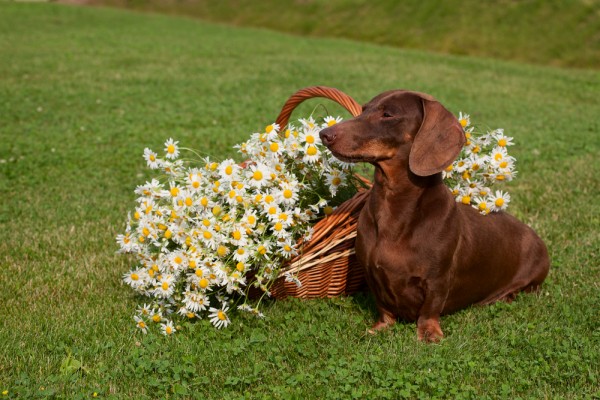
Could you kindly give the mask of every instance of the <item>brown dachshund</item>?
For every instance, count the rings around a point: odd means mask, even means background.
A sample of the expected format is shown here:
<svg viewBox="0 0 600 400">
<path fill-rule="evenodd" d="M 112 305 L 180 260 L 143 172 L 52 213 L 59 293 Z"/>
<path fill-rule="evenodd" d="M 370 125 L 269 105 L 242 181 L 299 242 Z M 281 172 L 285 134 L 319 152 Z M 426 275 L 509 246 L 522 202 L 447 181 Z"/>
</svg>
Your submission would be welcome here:
<svg viewBox="0 0 600 400">
<path fill-rule="evenodd" d="M 458 203 L 443 182 L 441 173 L 459 154 L 465 141 L 465 134 L 457 119 L 431 96 L 416 92 L 397 90 L 382 93 L 365 105 L 362 114 L 352 119 L 322 130 L 319 137 L 337 158 L 350 162 L 368 162 L 375 166 L 374 183 L 370 196 L 359 216 L 356 249 L 357 258 L 364 267 L 369 286 L 374 295 L 380 316 L 371 331 L 384 328 L 394 323 L 397 318 L 417 322 L 418 340 L 437 343 L 443 336 L 439 321 L 441 315 L 451 313 L 474 304 L 487 304 L 500 300 L 512 300 L 519 291 L 535 291 L 547 276 L 549 269 L 549 257 L 544 243 L 531 228 L 504 212 L 494 212 L 484 216 L 471 206 Z"/>
</svg>

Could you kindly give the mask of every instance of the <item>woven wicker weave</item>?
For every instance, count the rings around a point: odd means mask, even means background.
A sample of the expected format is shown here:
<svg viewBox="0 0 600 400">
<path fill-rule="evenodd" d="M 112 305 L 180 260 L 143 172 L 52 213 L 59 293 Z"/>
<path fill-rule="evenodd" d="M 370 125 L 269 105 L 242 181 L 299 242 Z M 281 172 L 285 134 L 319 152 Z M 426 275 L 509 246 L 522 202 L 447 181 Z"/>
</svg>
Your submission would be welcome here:
<svg viewBox="0 0 600 400">
<path fill-rule="evenodd" d="M 302 246 L 302 253 L 291 260 L 282 267 L 280 275 L 271 288 L 272 295 L 276 298 L 283 298 L 289 296 L 301 298 L 331 297 L 343 294 L 351 294 L 364 287 L 365 281 L 362 268 L 357 261 L 354 252 L 354 246 L 358 216 L 369 194 L 369 190 L 362 189 L 352 198 L 342 204 L 330 215 L 319 221 L 314 227 L 314 232 L 311 240 Z M 297 92 L 288 99 L 276 121 L 282 129 L 287 125 L 290 116 L 296 106 L 305 100 L 317 97 L 323 97 L 335 101 L 344 107 L 354 116 L 361 113 L 362 107 L 350 97 L 337 89 L 319 86 L 302 89 Z M 294 282 L 285 282 L 283 274 L 287 272 L 294 272 L 302 284 L 299 288 Z"/>
</svg>

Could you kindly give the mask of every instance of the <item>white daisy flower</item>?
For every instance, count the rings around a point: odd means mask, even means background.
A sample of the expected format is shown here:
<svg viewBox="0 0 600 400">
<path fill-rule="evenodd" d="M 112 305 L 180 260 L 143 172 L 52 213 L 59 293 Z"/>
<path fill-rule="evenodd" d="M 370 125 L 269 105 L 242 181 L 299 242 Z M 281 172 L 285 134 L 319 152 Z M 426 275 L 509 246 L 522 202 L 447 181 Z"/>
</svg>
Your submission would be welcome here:
<svg viewBox="0 0 600 400">
<path fill-rule="evenodd" d="M 505 210 L 507 207 L 510 201 L 510 196 L 508 193 L 501 191 L 496 191 L 494 195 L 490 195 L 490 200 L 492 203 L 489 208 L 493 211 L 498 211 Z"/>
<path fill-rule="evenodd" d="M 466 114 L 464 114 L 461 112 L 459 112 L 459 115 L 458 120 L 462 127 L 465 128 L 470 125 L 470 115 Z"/>
<path fill-rule="evenodd" d="M 144 148 L 144 159 L 146 160 L 147 164 L 150 169 L 157 169 L 161 167 L 162 165 L 162 160 L 160 160 L 155 152 L 148 148 Z"/>
<path fill-rule="evenodd" d="M 161 324 L 161 332 L 166 336 L 168 336 L 173 334 L 176 332 L 176 328 L 174 326 L 172 321 L 171 320 L 167 320 L 166 323 Z"/>
<path fill-rule="evenodd" d="M 340 117 L 336 117 L 328 116 L 324 118 L 324 124 L 327 128 L 328 127 L 332 126 L 342 121 L 342 118 Z"/>
<path fill-rule="evenodd" d="M 325 174 L 326 182 L 332 195 L 335 196 L 339 187 L 343 184 L 345 179 L 345 175 L 341 171 L 337 170 L 331 170 Z"/>
<path fill-rule="evenodd" d="M 185 294 L 183 302 L 184 302 L 186 308 L 191 311 L 197 313 L 201 311 L 205 310 L 209 307 L 210 303 L 208 298 L 205 294 L 193 291 L 188 290 Z"/>
<path fill-rule="evenodd" d="M 220 163 L 217 169 L 219 174 L 219 178 L 223 183 L 235 181 L 239 179 L 239 172 L 241 171 L 241 167 L 232 159 L 227 159 Z"/>
<path fill-rule="evenodd" d="M 227 326 L 231 323 L 226 313 L 230 309 L 224 303 L 220 309 L 211 307 L 209 310 L 210 314 L 209 315 L 210 321 L 215 327 L 219 329 Z"/>
<path fill-rule="evenodd" d="M 167 274 L 162 277 L 158 282 L 158 286 L 155 288 L 154 293 L 155 296 L 163 298 L 167 298 L 171 296 L 174 292 L 175 288 L 175 281 L 173 275 Z"/>
<path fill-rule="evenodd" d="M 171 138 L 169 138 L 165 143 L 165 147 L 164 151 L 166 152 L 166 158 L 173 160 L 177 158 L 179 155 L 179 147 L 177 146 L 179 142 L 175 141 Z"/>
<path fill-rule="evenodd" d="M 246 177 L 248 180 L 250 185 L 256 188 L 261 188 L 269 183 L 270 178 L 271 180 L 271 175 L 272 171 L 268 167 L 267 165 L 261 163 L 254 165 L 250 166 L 250 170 L 246 172 Z"/>
<path fill-rule="evenodd" d="M 487 215 L 490 211 L 490 202 L 487 197 L 488 196 L 475 196 L 473 200 L 473 207 L 479 210 L 481 214 Z"/>
<path fill-rule="evenodd" d="M 142 304 L 144 305 L 138 307 L 137 312 L 139 315 L 146 316 L 146 317 L 150 315 L 151 310 L 150 305 L 146 304 Z"/>
<path fill-rule="evenodd" d="M 125 283 L 134 288 L 139 288 L 145 286 L 145 279 L 147 275 L 146 271 L 142 269 L 136 269 L 138 270 L 133 270 L 123 275 L 123 279 Z"/>
<path fill-rule="evenodd" d="M 503 129 L 497 129 L 494 133 L 494 137 L 496 141 L 498 146 L 503 147 L 509 146 L 514 144 L 513 142 L 513 138 L 505 135 Z"/>
<path fill-rule="evenodd" d="M 147 334 L 147 325 L 145 321 L 141 318 L 137 316 L 135 316 L 133 317 L 136 323 L 137 328 L 141 330 L 144 334 Z"/>
</svg>

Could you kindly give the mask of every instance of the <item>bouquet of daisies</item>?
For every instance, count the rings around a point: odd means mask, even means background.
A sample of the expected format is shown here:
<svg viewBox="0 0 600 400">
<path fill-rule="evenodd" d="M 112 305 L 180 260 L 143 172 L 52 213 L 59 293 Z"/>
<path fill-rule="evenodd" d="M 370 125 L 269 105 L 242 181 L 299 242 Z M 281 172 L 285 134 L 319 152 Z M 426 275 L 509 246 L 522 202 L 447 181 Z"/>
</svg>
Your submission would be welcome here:
<svg viewBox="0 0 600 400">
<path fill-rule="evenodd" d="M 270 295 L 269 287 L 280 277 L 301 284 L 293 274 L 282 272 L 282 267 L 288 259 L 301 253 L 300 243 L 310 241 L 314 221 L 332 212 L 335 205 L 349 198 L 355 191 L 357 183 L 349 164 L 337 160 L 320 142 L 319 131 L 338 122 L 341 118 L 327 117 L 319 124 L 312 118 L 299 120 L 299 126 L 290 125 L 283 133 L 277 124 L 268 125 L 262 132 L 252 134 L 249 140 L 236 147 L 245 161 L 240 164 L 231 159 L 218 162 L 199 156 L 194 150 L 182 148 L 172 139 L 166 140 L 163 157 L 147 148 L 143 154 L 149 168 L 157 171 L 157 177 L 136 188 L 137 204 L 134 211 L 129 214 L 125 233 L 117 236 L 120 252 L 135 254 L 135 267 L 123 276 L 123 281 L 148 300 L 138 308 L 134 318 L 138 328 L 146 334 L 149 324 L 157 324 L 166 336 L 177 331 L 172 317 L 187 319 L 208 318 L 216 328 L 226 327 L 230 322 L 230 309 L 235 308 L 263 317 L 258 307 L 263 297 Z M 508 192 L 492 191 L 494 183 L 509 181 L 515 176 L 514 159 L 507 154 L 506 147 L 512 144 L 512 138 L 506 137 L 501 129 L 481 134 L 471 126 L 469 115 L 460 113 L 459 119 L 465 131 L 467 142 L 460 156 L 443 174 L 446 182 L 458 201 L 476 207 L 484 214 L 506 208 L 510 199 Z M 250 291 L 261 294 L 257 300 L 250 300 Z M 184 152 L 192 158 L 180 158 Z"/>
<path fill-rule="evenodd" d="M 136 267 L 124 275 L 124 281 L 140 294 L 148 298 L 150 303 L 140 307 L 135 318 L 138 327 L 145 333 L 150 322 L 160 323 L 164 334 L 176 331 L 170 315 L 175 313 L 188 319 L 208 317 L 217 328 L 226 327 L 230 322 L 228 311 L 232 305 L 238 304 L 237 308 L 262 316 L 257 305 L 250 306 L 248 292 L 252 286 L 264 295 L 269 295 L 269 287 L 279 276 L 279 270 L 286 260 L 299 253 L 298 242 L 310 240 L 312 223 L 319 217 L 332 212 L 339 189 L 346 187 L 352 182 L 351 166 L 336 159 L 320 143 L 319 131 L 338 122 L 339 118 L 328 117 L 318 124 L 311 118 L 301 120 L 298 127 L 290 126 L 282 133 L 276 124 L 268 125 L 263 132 L 253 134 L 248 141 L 236 146 L 246 161 L 241 165 L 230 159 L 218 162 L 198 156 L 193 150 L 180 148 L 173 139 L 166 140 L 164 158 L 147 148 L 143 153 L 149 168 L 157 170 L 161 176 L 136 188 L 137 206 L 128 219 L 126 232 L 116 237 L 122 252 L 136 254 Z M 180 159 L 180 154 L 185 151 L 195 157 L 191 160 Z M 299 282 L 295 276 L 287 274 L 286 279 Z"/>
<path fill-rule="evenodd" d="M 459 116 L 459 121 L 465 131 L 466 142 L 458 158 L 443 173 L 444 180 L 450 188 L 457 201 L 475 207 L 484 215 L 494 211 L 505 210 L 510 202 L 510 196 L 507 191 L 498 190 L 492 191 L 495 184 L 511 181 L 516 175 L 515 164 L 515 158 L 509 155 L 507 147 L 513 145 L 513 138 L 506 136 L 503 129 L 497 129 L 481 133 L 475 127 L 471 125 L 470 116 L 461 112 Z"/>
</svg>

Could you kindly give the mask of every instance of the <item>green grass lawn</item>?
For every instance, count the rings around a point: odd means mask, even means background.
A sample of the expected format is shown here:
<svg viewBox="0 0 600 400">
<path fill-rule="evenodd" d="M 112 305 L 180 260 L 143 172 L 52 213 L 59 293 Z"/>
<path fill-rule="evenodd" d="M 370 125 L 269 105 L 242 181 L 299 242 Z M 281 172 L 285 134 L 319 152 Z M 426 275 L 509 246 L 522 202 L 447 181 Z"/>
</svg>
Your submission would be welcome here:
<svg viewBox="0 0 600 400">
<path fill-rule="evenodd" d="M 375 46 L 342 40 L 308 39 L 260 30 L 229 28 L 188 19 L 55 5 L 0 3 L 0 228 L 3 235 L 0 246 L 0 398 L 102 398 L 478 398 L 597 398 L 600 394 L 600 266 L 600 162 L 600 78 L 597 72 L 539 67 Z M 231 146 L 273 121 L 285 99 L 298 88 L 319 84 L 338 87 L 363 103 L 385 89 L 408 88 L 433 94 L 451 110 L 470 112 L 474 121 L 504 129 L 515 138 L 519 177 L 511 186 L 512 212 L 535 228 L 549 246 L 552 270 L 540 294 L 519 296 L 514 303 L 471 308 L 441 319 L 446 338 L 438 346 L 417 343 L 415 324 L 401 324 L 373 337 L 365 333 L 377 314 L 367 293 L 339 299 L 302 301 L 294 299 L 270 302 L 265 309 L 268 319 L 258 320 L 235 314 L 230 328 L 217 331 L 206 321 L 185 325 L 174 337 L 165 338 L 154 330 L 145 337 L 135 329 L 132 315 L 140 300 L 120 280 L 130 260 L 116 254 L 115 234 L 124 231 L 125 215 L 134 205 L 133 189 L 149 176 L 141 155 L 145 147 L 159 149 L 168 136 L 214 157 L 235 156 Z M 297 112 L 305 116 L 320 101 L 314 101 Z M 323 101 L 334 114 L 341 111 Z"/>
<path fill-rule="evenodd" d="M 132 9 L 190 16 L 230 24 L 272 29 L 303 35 L 348 38 L 406 48 L 413 48 L 455 54 L 464 54 L 507 59 L 549 65 L 600 69 L 600 0 L 529 0 L 525 1 L 435 0 L 302 0 L 205 0 L 183 1 L 147 0 L 85 0 L 88 4 L 108 5 Z"/>
</svg>

